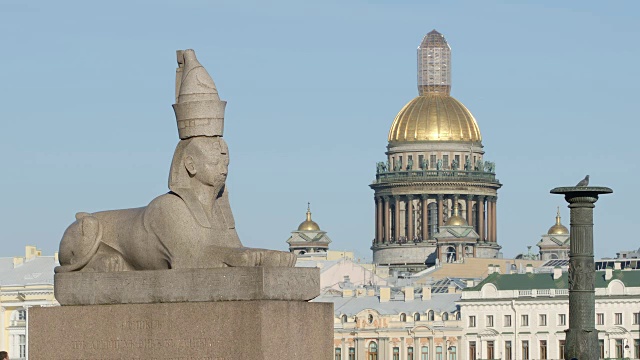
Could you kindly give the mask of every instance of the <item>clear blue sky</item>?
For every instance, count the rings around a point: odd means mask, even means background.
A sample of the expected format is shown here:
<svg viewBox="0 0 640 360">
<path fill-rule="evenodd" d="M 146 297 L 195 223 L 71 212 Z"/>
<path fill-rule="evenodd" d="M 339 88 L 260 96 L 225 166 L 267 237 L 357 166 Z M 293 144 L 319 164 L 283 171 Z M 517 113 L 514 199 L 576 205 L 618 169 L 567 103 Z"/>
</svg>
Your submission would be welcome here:
<svg viewBox="0 0 640 360">
<path fill-rule="evenodd" d="M 228 101 L 225 131 L 231 154 L 229 184 L 232 207 L 241 239 L 246 246 L 286 249 L 285 240 L 304 218 L 307 200 L 312 203 L 313 217 L 333 240 L 332 249 L 353 249 L 360 257 L 371 258 L 369 247 L 374 231 L 374 203 L 370 187 L 376 163 L 384 158 L 387 132 L 397 111 L 416 95 L 416 49 L 424 34 L 435 28 L 446 36 L 453 50 L 453 95 L 473 112 L 482 132 L 487 158 L 496 162 L 498 177 L 505 186 L 499 191 L 498 234 L 505 256 L 513 256 L 537 242 L 554 221 L 556 206 L 561 206 L 564 222 L 568 226 L 568 211 L 562 198 L 548 193 L 555 186 L 572 185 L 590 173 L 592 184 L 610 186 L 615 192 L 596 203 L 596 256 L 614 256 L 617 250 L 640 248 L 635 231 L 639 201 L 638 186 L 640 153 L 638 115 L 640 2 L 478 1 L 187 1 L 41 1 L 7 0 L 0 2 L 0 99 L 1 140 L 0 256 L 20 255 L 26 244 L 36 245 L 48 255 L 56 251 L 62 234 L 77 212 L 142 206 L 167 190 L 167 174 L 178 135 L 172 109 L 176 49 L 194 48 L 216 82 L 222 98 Z"/>
</svg>

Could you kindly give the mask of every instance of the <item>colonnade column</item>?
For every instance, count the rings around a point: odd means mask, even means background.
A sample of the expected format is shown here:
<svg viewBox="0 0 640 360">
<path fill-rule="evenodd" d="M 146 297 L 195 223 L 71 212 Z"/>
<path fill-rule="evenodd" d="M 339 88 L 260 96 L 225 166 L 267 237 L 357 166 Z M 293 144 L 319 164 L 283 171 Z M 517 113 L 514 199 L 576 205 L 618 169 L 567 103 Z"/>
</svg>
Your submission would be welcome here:
<svg viewBox="0 0 640 360">
<path fill-rule="evenodd" d="M 421 195 L 422 209 L 422 241 L 427 240 L 429 236 L 428 231 L 428 195 Z"/>
<path fill-rule="evenodd" d="M 487 213 L 486 218 L 487 218 L 486 222 L 487 232 L 486 240 L 490 242 L 492 241 L 492 234 L 493 230 L 492 225 L 492 204 L 491 197 L 487 197 Z"/>
<path fill-rule="evenodd" d="M 485 240 L 486 238 L 484 234 L 484 196 L 478 196 L 476 203 L 477 220 L 476 220 L 478 232 L 481 241 Z"/>
<path fill-rule="evenodd" d="M 493 241 L 496 242 L 497 242 L 497 197 L 494 197 L 493 204 L 493 217 L 492 215 L 493 223 Z"/>
<path fill-rule="evenodd" d="M 413 196 L 409 195 L 408 194 L 406 203 L 407 219 L 407 234 L 406 232 L 407 241 L 412 241 L 413 239 L 414 232 L 413 207 Z"/>
<path fill-rule="evenodd" d="M 472 211 L 472 205 L 473 195 L 469 194 L 468 196 L 467 194 L 466 205 L 466 219 L 469 226 L 473 226 Z"/>
<path fill-rule="evenodd" d="M 391 236 L 390 215 L 390 199 L 388 196 L 384 196 L 386 197 L 383 197 L 384 205 L 384 232 L 382 242 L 389 242 Z"/>
<path fill-rule="evenodd" d="M 383 199 L 380 195 L 379 197 L 376 197 L 376 234 L 375 243 L 380 244 L 378 243 L 382 243 L 383 239 Z"/>
<path fill-rule="evenodd" d="M 444 195 L 438 193 L 437 198 L 437 208 L 438 214 L 437 212 L 438 226 L 438 232 L 441 225 L 442 227 L 444 222 L 443 219 L 443 201 Z"/>
<path fill-rule="evenodd" d="M 397 242 L 400 236 L 400 200 L 399 196 L 394 196 L 394 201 L 395 199 L 394 206 L 394 231 L 393 240 Z"/>
</svg>

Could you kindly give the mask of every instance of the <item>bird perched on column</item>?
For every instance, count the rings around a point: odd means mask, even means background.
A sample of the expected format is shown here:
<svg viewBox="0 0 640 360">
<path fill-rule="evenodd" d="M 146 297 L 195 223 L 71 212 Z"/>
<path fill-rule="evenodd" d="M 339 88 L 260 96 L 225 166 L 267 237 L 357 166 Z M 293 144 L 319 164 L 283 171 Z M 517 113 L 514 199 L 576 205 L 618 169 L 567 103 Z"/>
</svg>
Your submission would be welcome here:
<svg viewBox="0 0 640 360">
<path fill-rule="evenodd" d="M 588 186 L 589 182 L 589 175 L 586 175 L 585 178 L 580 181 L 576 186 L 577 187 L 584 187 Z"/>
</svg>

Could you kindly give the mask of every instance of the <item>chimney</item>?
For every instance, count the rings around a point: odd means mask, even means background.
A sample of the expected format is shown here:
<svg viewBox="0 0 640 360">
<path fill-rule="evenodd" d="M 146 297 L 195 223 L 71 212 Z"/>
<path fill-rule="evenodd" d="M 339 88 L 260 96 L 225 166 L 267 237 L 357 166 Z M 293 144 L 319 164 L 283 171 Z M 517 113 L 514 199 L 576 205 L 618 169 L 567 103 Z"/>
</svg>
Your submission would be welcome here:
<svg viewBox="0 0 640 360">
<path fill-rule="evenodd" d="M 31 246 L 27 245 L 25 248 L 25 261 L 29 261 L 35 257 L 37 256 L 37 250 L 35 246 Z"/>
<path fill-rule="evenodd" d="M 494 272 L 498 274 L 501 274 L 501 268 L 499 264 L 495 264 L 494 267 Z"/>
<path fill-rule="evenodd" d="M 493 273 L 494 272 L 494 268 L 493 264 L 489 264 L 488 267 L 488 273 L 489 275 Z"/>
<path fill-rule="evenodd" d="M 391 293 L 389 287 L 380 287 L 380 297 L 379 299 L 381 303 L 384 302 L 389 302 L 390 300 Z"/>
<path fill-rule="evenodd" d="M 612 268 L 608 266 L 605 270 L 605 280 L 607 280 L 607 281 L 612 279 L 613 271 L 613 269 Z"/>
<path fill-rule="evenodd" d="M 412 301 L 414 300 L 414 287 L 410 286 L 405 286 L 404 289 L 404 296 L 405 302 Z"/>
<path fill-rule="evenodd" d="M 366 290 L 366 296 L 375 296 L 375 290 L 372 288 L 370 288 Z"/>
<path fill-rule="evenodd" d="M 356 297 L 362 297 L 366 295 L 366 289 L 362 288 L 357 288 L 356 291 Z"/>
<path fill-rule="evenodd" d="M 59 263 L 58 252 L 55 252 L 54 255 L 54 261 L 57 263 Z"/>
<path fill-rule="evenodd" d="M 466 286 L 470 288 L 475 286 L 475 284 L 473 280 L 469 279 L 466 282 Z"/>
<path fill-rule="evenodd" d="M 455 293 L 457 288 L 455 286 L 451 285 L 449 286 L 448 287 L 448 293 L 451 294 Z"/>
<path fill-rule="evenodd" d="M 532 264 L 527 264 L 526 267 L 526 273 L 530 274 L 533 273 L 533 268 Z"/>
<path fill-rule="evenodd" d="M 614 262 L 614 270 L 621 270 L 621 263 L 619 262 Z"/>
<path fill-rule="evenodd" d="M 432 299 L 431 298 L 431 287 L 427 286 L 422 288 L 422 299 L 423 301 Z"/>
<path fill-rule="evenodd" d="M 22 257 L 13 257 L 13 267 L 15 268 L 23 264 L 24 262 L 24 258 Z"/>
<path fill-rule="evenodd" d="M 351 289 L 344 289 L 343 288 L 342 293 L 343 298 L 348 297 L 352 297 L 353 295 L 353 290 Z"/>
<path fill-rule="evenodd" d="M 558 280 L 562 275 L 562 268 L 559 266 L 555 266 L 553 270 L 553 278 L 554 280 Z"/>
</svg>

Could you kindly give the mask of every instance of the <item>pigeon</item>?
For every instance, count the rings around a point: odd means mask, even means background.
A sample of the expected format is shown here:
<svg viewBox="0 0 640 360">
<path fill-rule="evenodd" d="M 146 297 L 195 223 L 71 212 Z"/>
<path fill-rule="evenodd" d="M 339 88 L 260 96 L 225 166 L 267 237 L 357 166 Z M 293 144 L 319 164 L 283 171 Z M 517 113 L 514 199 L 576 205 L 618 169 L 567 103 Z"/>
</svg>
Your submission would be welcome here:
<svg viewBox="0 0 640 360">
<path fill-rule="evenodd" d="M 585 175 L 587 176 L 577 184 L 576 187 L 584 187 L 588 186 L 589 182 L 589 175 Z"/>
</svg>

